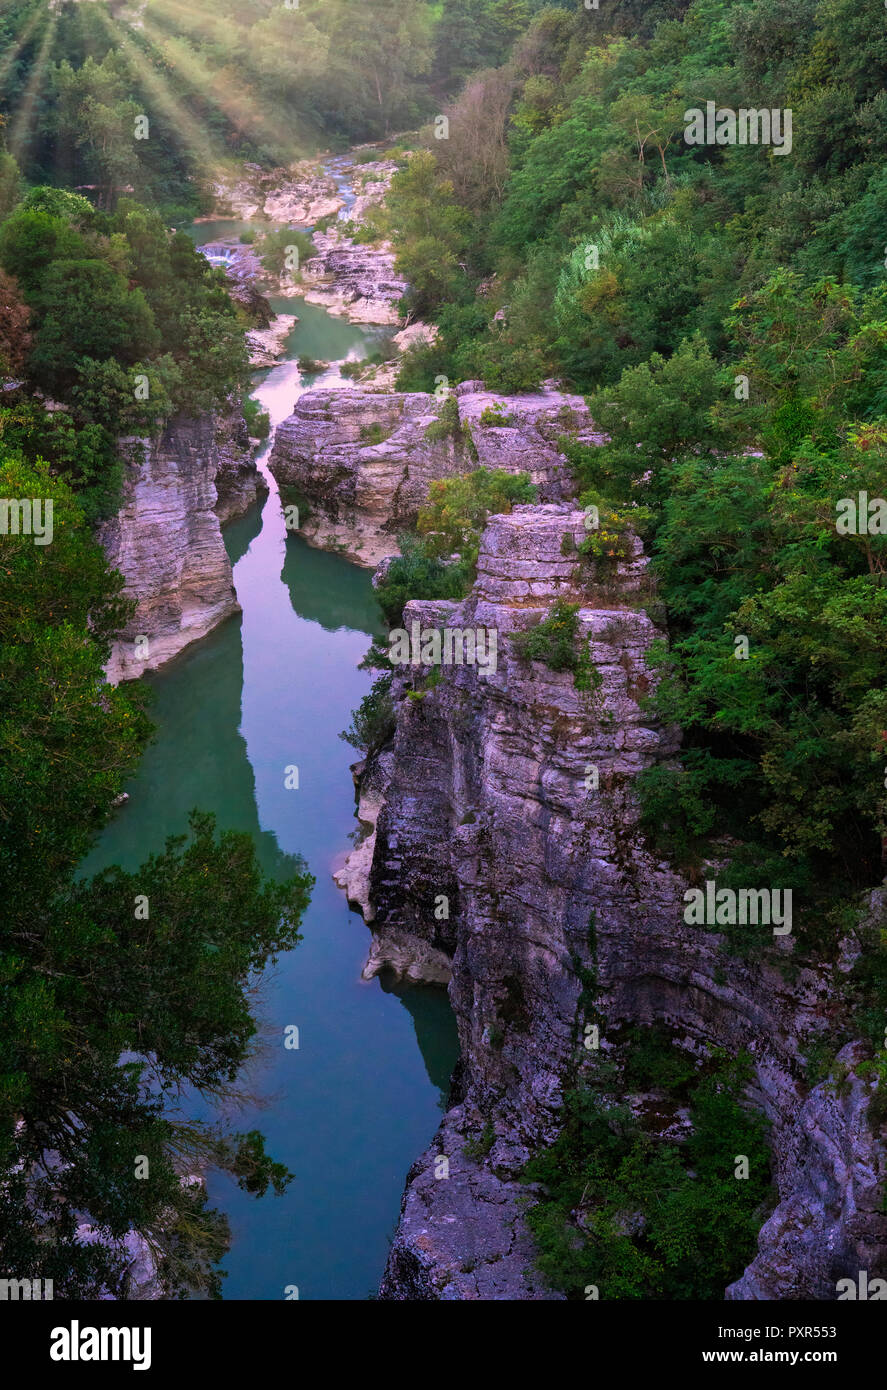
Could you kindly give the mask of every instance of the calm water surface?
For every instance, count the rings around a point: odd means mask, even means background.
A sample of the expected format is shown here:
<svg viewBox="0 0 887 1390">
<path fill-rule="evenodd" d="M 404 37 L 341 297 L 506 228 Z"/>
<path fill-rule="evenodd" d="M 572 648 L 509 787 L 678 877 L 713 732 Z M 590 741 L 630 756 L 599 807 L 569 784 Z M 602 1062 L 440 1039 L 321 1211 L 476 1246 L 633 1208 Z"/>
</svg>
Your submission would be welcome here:
<svg viewBox="0 0 887 1390">
<path fill-rule="evenodd" d="M 158 730 L 124 806 L 83 868 L 90 872 L 114 862 L 134 868 L 169 835 L 184 830 L 192 806 L 215 812 L 221 825 L 251 832 L 265 871 L 285 877 L 301 854 L 317 880 L 299 944 L 262 980 L 257 997 L 261 1048 L 244 1079 L 256 1099 L 228 1117 L 238 1129 L 261 1128 L 271 1153 L 297 1175 L 283 1197 L 250 1198 L 225 1177 L 210 1176 L 209 1195 L 228 1215 L 234 1239 L 223 1266 L 225 1298 L 282 1299 L 286 1285 L 298 1285 L 300 1299 L 361 1299 L 376 1290 L 397 1216 L 406 1171 L 435 1132 L 457 1049 L 454 1024 L 444 992 L 423 987 L 399 991 L 359 980 L 370 934 L 330 878 L 356 825 L 350 764 L 358 754 L 338 737 L 373 678 L 357 668 L 381 622 L 368 572 L 286 534 L 276 485 L 265 467 L 270 445 L 258 459 L 271 487 L 267 500 L 225 531 L 243 617 L 233 618 L 149 680 L 154 693 L 153 717 Z M 331 362 L 366 355 L 368 333 L 320 309 L 291 299 L 272 301 L 276 310 L 299 315 L 287 351 Z M 276 426 L 307 385 L 345 385 L 336 366 L 306 382 L 291 360 L 267 372 L 255 391 Z M 284 1027 L 299 1027 L 299 1050 L 283 1048 Z M 299 790 L 285 789 L 285 768 L 294 763 L 299 768 Z M 200 241 L 220 233 L 222 225 L 202 225 Z"/>
</svg>

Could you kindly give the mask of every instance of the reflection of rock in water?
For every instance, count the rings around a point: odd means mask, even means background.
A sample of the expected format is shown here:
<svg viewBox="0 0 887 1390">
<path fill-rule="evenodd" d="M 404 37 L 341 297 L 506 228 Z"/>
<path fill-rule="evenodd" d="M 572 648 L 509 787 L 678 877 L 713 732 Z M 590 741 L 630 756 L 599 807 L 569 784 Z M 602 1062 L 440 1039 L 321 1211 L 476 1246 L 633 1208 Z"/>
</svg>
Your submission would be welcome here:
<svg viewBox="0 0 887 1390">
<path fill-rule="evenodd" d="M 299 536 L 287 540 L 285 559 L 281 576 L 289 591 L 294 610 L 307 620 L 318 622 L 325 630 L 333 632 L 343 628 L 364 632 L 372 638 L 385 632 L 377 599 L 367 580 L 366 573 L 343 561 L 340 556 L 309 547 Z"/>
<path fill-rule="evenodd" d="M 160 681 L 148 680 L 155 694 L 149 712 L 164 736 L 146 750 L 130 797 L 82 867 L 87 875 L 115 862 L 131 871 L 163 846 L 167 836 L 186 832 L 190 810 L 198 806 L 217 815 L 219 828 L 245 831 L 253 835 L 262 869 L 280 880 L 304 868 L 304 860 L 281 850 L 273 833 L 260 829 L 256 800 L 255 778 L 244 739 L 239 732 L 243 678 L 243 658 L 240 621 L 233 621 L 216 630 L 183 658 L 168 667 Z M 251 527 L 257 523 L 245 517 L 237 526 Z"/>
<path fill-rule="evenodd" d="M 389 973 L 382 971 L 379 976 L 379 983 L 385 993 L 395 995 L 412 1018 L 418 1044 L 430 1081 L 441 1092 L 441 1109 L 445 1107 L 455 1060 L 458 1056 L 458 1037 L 455 1018 L 445 990 L 431 986 L 414 985 L 406 986 L 393 980 Z"/>
</svg>

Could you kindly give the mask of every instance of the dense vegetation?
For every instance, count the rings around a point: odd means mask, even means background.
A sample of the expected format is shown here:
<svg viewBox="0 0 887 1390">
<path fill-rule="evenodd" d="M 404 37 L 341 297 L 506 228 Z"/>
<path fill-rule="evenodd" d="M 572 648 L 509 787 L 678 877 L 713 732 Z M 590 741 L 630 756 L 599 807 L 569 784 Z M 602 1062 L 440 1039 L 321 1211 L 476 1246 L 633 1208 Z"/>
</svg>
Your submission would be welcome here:
<svg viewBox="0 0 887 1390">
<path fill-rule="evenodd" d="M 224 1168 L 249 1192 L 282 1191 L 291 1175 L 265 1153 L 262 1135 L 192 1118 L 199 1097 L 216 1111 L 235 1091 L 257 1029 L 249 1007 L 261 969 L 295 942 L 312 881 L 295 859 L 284 882 L 263 879 L 250 836 L 217 832 L 211 818 L 194 811 L 189 830 L 130 874 L 114 868 L 86 881 L 77 875 L 152 732 L 138 685 L 109 688 L 102 678 L 111 643 L 132 610 L 93 536 L 94 524 L 117 506 L 123 438 L 156 434 L 172 416 L 242 408 L 259 431 L 268 422 L 245 397 L 248 377 L 244 313 L 186 235 L 171 231 L 160 213 L 125 192 L 134 112 L 130 47 L 97 43 L 103 7 L 12 5 L 0 17 L 4 74 L 13 114 L 4 132 L 24 164 L 0 147 L 0 496 L 53 499 L 52 543 L 36 546 L 30 535 L 3 534 L 0 573 L 0 891 L 4 904 L 0 965 L 0 1236 L 7 1268 L 54 1281 L 55 1297 L 125 1296 L 133 1231 L 146 1243 L 162 1285 L 174 1295 L 221 1291 L 217 1262 L 229 1243 L 225 1217 L 208 1206 L 200 1176 L 211 1166 Z M 196 207 L 180 127 L 171 121 L 167 140 L 147 141 L 133 181 L 144 198 L 168 210 L 177 197 Z M 59 183 L 93 182 L 92 199 L 33 179 L 37 174 Z M 84 1224 L 99 1238 L 83 1242 Z"/>
<path fill-rule="evenodd" d="M 266 1155 L 259 1133 L 235 1134 L 190 1120 L 187 1093 L 217 1098 L 229 1093 L 255 1034 L 248 986 L 268 959 L 294 944 L 312 880 L 295 864 L 286 883 L 263 882 L 249 835 L 216 832 L 210 818 L 194 814 L 189 837 L 179 837 L 131 874 L 112 868 L 88 882 L 77 878 L 77 867 L 101 830 L 151 731 L 138 685 L 106 686 L 101 673 L 111 639 L 128 612 L 119 575 L 110 573 L 72 490 L 41 461 L 32 464 L 5 451 L 0 467 L 0 496 L 54 498 L 53 543 L 36 547 L 30 536 L 4 535 L 0 583 L 0 894 L 4 905 L 0 964 L 0 1237 L 7 1268 L 54 1280 L 56 1297 L 98 1297 L 103 1289 L 124 1293 L 125 1237 L 133 1229 L 146 1239 L 170 1290 L 219 1289 L 213 1265 L 227 1246 L 225 1218 L 206 1206 L 204 1187 L 182 1181 L 211 1164 L 224 1166 L 251 1193 L 284 1186 L 289 1175 Z M 84 1221 L 101 1233 L 100 1242 L 84 1244 L 77 1234 Z"/>
<path fill-rule="evenodd" d="M 585 503 L 598 505 L 616 549 L 629 523 L 643 534 L 660 580 L 657 613 L 669 626 L 656 707 L 686 730 L 681 766 L 658 769 L 643 779 L 647 826 L 682 865 L 698 868 L 726 834 L 736 842 L 730 874 L 793 888 L 802 906 L 799 931 L 833 946 L 849 902 L 883 876 L 887 812 L 885 793 L 885 539 L 835 528 L 840 498 L 883 495 L 887 460 L 887 282 L 882 231 L 887 204 L 881 110 L 887 65 L 882 15 L 848 0 L 707 0 L 647 6 L 603 2 L 598 12 L 547 7 L 517 40 L 506 64 L 474 76 L 448 107 L 449 133 L 404 161 L 389 196 L 389 226 L 410 284 L 409 307 L 437 321 L 438 340 L 408 353 L 399 383 L 418 389 L 477 376 L 501 391 L 533 388 L 550 373 L 587 394 L 593 417 L 612 439 L 606 448 L 570 448 Z M 793 108 L 793 149 L 684 142 L 684 112 L 709 100 L 729 107 Z"/>
<path fill-rule="evenodd" d="M 563 1128 L 554 1144 L 531 1160 L 524 1177 L 539 1186 L 538 1199 L 527 1215 L 539 1249 L 539 1266 L 550 1282 L 574 1299 L 721 1299 L 726 1285 L 739 1274 L 752 1255 L 770 1196 L 770 1169 L 762 1122 L 742 1108 L 742 1090 L 750 1071 L 748 1058 L 715 1057 L 702 1068 L 657 1030 L 637 1030 L 619 1046 L 620 1072 L 613 1061 L 600 1061 L 595 1080 L 567 1096 Z M 614 1098 L 616 1091 L 645 1097 L 640 1118 Z M 688 1126 L 679 1140 L 681 1107 Z M 674 1139 L 660 1132 L 673 1125 Z"/>
<path fill-rule="evenodd" d="M 248 364 L 241 317 L 228 295 L 223 272 L 211 268 L 184 233 L 169 233 L 159 215 L 126 198 L 120 200 L 114 213 L 96 211 L 84 196 L 40 186 L 21 199 L 0 224 L 0 377 L 15 375 L 25 388 L 0 409 L 0 434 L 6 446 L 32 459 L 43 457 L 76 488 L 90 515 L 100 515 L 114 506 L 119 476 L 118 437 L 155 432 L 176 410 L 191 415 L 226 405 L 247 390 Z"/>
<path fill-rule="evenodd" d="M 444 110 L 449 130 L 429 129 L 394 179 L 384 223 L 410 287 L 404 307 L 437 324 L 437 339 L 406 354 L 398 385 L 427 391 L 477 376 L 502 393 L 533 389 L 548 375 L 585 394 L 606 447 L 566 445 L 585 505 L 597 507 L 602 524 L 580 548 L 599 580 L 626 549 L 630 529 L 643 536 L 657 582 L 648 609 L 667 634 L 650 655 L 660 672 L 652 711 L 685 731 L 680 759 L 645 773 L 640 784 L 645 830 L 680 868 L 726 885 L 766 884 L 794 890 L 794 937 L 804 954 L 833 960 L 843 935 L 855 935 L 863 948 L 835 1004 L 831 1056 L 809 1053 L 809 1079 L 842 1081 L 833 1054 L 849 1036 L 866 1036 L 873 1053 L 863 1068 L 881 1081 L 871 1121 L 885 1120 L 887 926 L 869 917 L 868 891 L 883 878 L 887 853 L 887 515 L 855 525 L 856 501 L 887 496 L 887 180 L 884 175 L 887 43 L 881 6 L 868 0 L 682 0 L 630 5 L 604 0 L 596 11 L 549 5 L 517 38 L 506 63 L 473 74 Z M 735 1265 L 721 1235 L 749 1254 L 762 1191 L 706 1166 L 695 1148 L 710 1138 L 709 1091 L 694 1098 L 693 1183 L 679 1154 L 654 1143 L 587 1094 L 570 1098 L 563 1137 L 531 1170 L 549 1189 L 533 1218 L 546 1273 L 577 1297 L 585 1282 L 601 1284 L 602 1296 L 719 1297 Z M 687 143 L 684 112 L 710 102 L 726 108 L 792 109 L 793 148 Z M 516 644 L 524 656 L 569 670 L 577 659 L 569 612 L 555 610 Z M 760 952 L 773 937 L 754 931 L 726 934 L 729 951 Z M 743 1126 L 738 1073 L 719 1123 Z M 709 1263 L 691 1270 L 685 1237 L 691 1220 Z M 588 1217 L 579 1241 L 576 1208 Z"/>
<path fill-rule="evenodd" d="M 30 182 L 93 187 L 102 206 L 112 206 L 120 191 L 129 191 L 176 222 L 206 208 L 206 181 L 241 158 L 277 165 L 329 146 L 376 139 L 427 120 L 470 70 L 504 60 L 514 38 L 524 30 L 543 0 L 460 0 L 443 7 L 418 0 L 305 0 L 285 6 L 280 0 L 217 0 L 211 5 L 182 6 L 174 0 L 151 0 L 149 7 L 123 0 L 84 4 L 69 0 L 49 6 L 42 0 L 9 0 L 0 14 L 0 114 L 9 112 L 14 152 Z M 0 201 L 3 195 L 3 168 L 0 162 Z M 147 115 L 148 129 L 136 124 Z"/>
<path fill-rule="evenodd" d="M 510 512 L 513 505 L 535 501 L 536 491 L 527 474 L 477 468 L 468 473 L 434 481 L 430 486 L 428 503 L 419 511 L 416 536 L 406 533 L 398 538 L 401 554 L 390 563 L 378 586 L 379 600 L 386 618 L 393 623 L 398 621 L 405 602 L 411 598 L 437 598 L 458 600 L 468 594 L 475 577 L 480 537 L 489 515 Z"/>
</svg>

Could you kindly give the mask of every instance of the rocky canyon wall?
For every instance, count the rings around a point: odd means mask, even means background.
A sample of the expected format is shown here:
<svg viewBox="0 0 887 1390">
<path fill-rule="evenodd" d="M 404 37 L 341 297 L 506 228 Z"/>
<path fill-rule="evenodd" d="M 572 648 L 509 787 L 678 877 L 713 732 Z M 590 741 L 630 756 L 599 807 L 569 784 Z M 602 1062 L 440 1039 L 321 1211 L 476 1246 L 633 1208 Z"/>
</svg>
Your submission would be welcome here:
<svg viewBox="0 0 887 1390">
<path fill-rule="evenodd" d="M 452 431 L 441 438 L 439 429 L 443 401 L 426 392 L 369 393 L 362 390 L 311 390 L 300 397 L 293 412 L 278 428 L 269 464 L 279 485 L 292 487 L 307 499 L 309 510 L 300 531 L 310 543 L 339 548 L 359 563 L 370 565 L 398 552 L 397 534 L 414 526 L 432 481 L 481 467 L 529 473 L 543 501 L 561 500 L 572 493 L 572 478 L 558 441 L 566 434 L 585 443 L 600 442 L 582 398 L 564 393 L 549 384 L 540 392 L 504 398 L 485 390 L 481 382 L 462 382 L 453 392 L 457 415 Z"/>
<path fill-rule="evenodd" d="M 576 547 L 586 535 L 583 514 L 564 502 L 492 517 L 483 536 L 474 590 L 461 604 L 424 601 L 407 605 L 404 625 L 497 631 L 496 670 L 469 665 L 442 667 L 436 685 L 428 667 L 400 667 L 392 687 L 398 716 L 394 740 L 362 772 L 361 816 L 370 832 L 339 877 L 369 919 L 374 937 L 367 974 L 387 966 L 408 979 L 448 980 L 463 1053 L 452 1106 L 430 1148 L 411 1170 L 381 1293 L 386 1299 L 551 1298 L 532 1270 L 532 1246 L 521 1215 L 527 1192 L 515 1179 L 534 1146 L 555 1137 L 564 1088 L 580 1079 L 590 1057 L 583 1044 L 590 980 L 596 980 L 593 1018 L 603 1019 L 601 1047 L 625 1024 L 664 1024 L 691 1051 L 718 1047 L 751 1053 L 755 1078 L 748 1097 L 770 1121 L 778 1205 L 761 1232 L 759 1253 L 727 1297 L 833 1299 L 837 1277 L 885 1269 L 887 1220 L 881 1211 L 885 1152 L 865 1122 L 871 1090 L 853 1071 L 858 1052 L 852 1043 L 840 1056 L 848 1075 L 841 1089 L 807 1085 L 804 1060 L 809 1043 L 828 1031 L 840 968 L 803 961 L 790 935 L 754 959 L 742 960 L 719 949 L 719 936 L 683 921 L 684 881 L 651 851 L 638 831 L 634 781 L 641 769 L 675 754 L 678 732 L 658 726 L 640 705 L 653 680 L 645 655 L 657 631 L 643 606 L 649 590 L 639 542 L 632 558 L 597 574 L 577 563 Z M 578 604 L 578 621 L 600 684 L 578 692 L 572 673 L 519 659 L 508 636 L 545 616 L 557 597 Z M 449 1158 L 449 1178 L 438 1176 L 442 1157 Z"/>
<path fill-rule="evenodd" d="M 106 674 L 111 682 L 135 678 L 163 664 L 239 609 L 220 525 L 245 511 L 256 498 L 262 481 L 251 458 L 249 436 L 243 418 L 236 414 L 221 420 L 211 415 L 172 421 L 158 439 L 121 441 L 124 464 L 123 502 L 118 513 L 102 525 L 100 537 L 110 564 L 124 575 L 126 594 L 138 602 L 135 613 L 115 644 Z"/>
</svg>

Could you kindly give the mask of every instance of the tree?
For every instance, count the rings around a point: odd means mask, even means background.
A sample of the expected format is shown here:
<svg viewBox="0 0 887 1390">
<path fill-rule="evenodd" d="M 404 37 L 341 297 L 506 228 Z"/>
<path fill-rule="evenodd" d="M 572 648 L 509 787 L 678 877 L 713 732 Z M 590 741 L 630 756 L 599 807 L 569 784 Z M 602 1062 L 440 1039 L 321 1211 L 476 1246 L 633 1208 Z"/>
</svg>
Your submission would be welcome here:
<svg viewBox="0 0 887 1390">
<path fill-rule="evenodd" d="M 56 260 L 46 271 L 39 289 L 32 297 L 37 310 L 38 322 L 37 342 L 31 360 L 31 369 L 38 381 L 50 391 L 64 395 L 76 381 L 78 365 L 85 357 L 101 361 L 112 359 L 123 365 L 129 365 L 151 354 L 159 345 L 159 337 L 151 310 L 141 289 L 128 289 L 125 280 L 110 266 L 98 260 Z"/>
<path fill-rule="evenodd" d="M 0 268 L 0 376 L 13 377 L 21 371 L 27 358 L 31 342 L 29 330 L 30 311 L 20 295 L 16 281 Z"/>
<path fill-rule="evenodd" d="M 193 815 L 189 835 L 178 837 L 131 874 L 112 868 L 89 882 L 76 877 L 77 866 L 93 843 L 150 733 L 138 687 L 104 685 L 102 664 L 132 605 L 121 600 L 122 580 L 108 568 L 70 489 L 39 462 L 30 465 L 4 455 L 0 469 L 3 496 L 54 499 L 52 542 L 38 547 L 29 534 L 0 537 L 0 893 L 4 902 L 0 949 L 0 1242 L 11 1269 L 54 1281 L 57 1297 L 126 1296 L 124 1238 L 133 1230 L 146 1239 L 160 1277 L 173 1297 L 196 1288 L 217 1294 L 220 1279 L 211 1267 L 227 1247 L 225 1221 L 207 1206 L 204 1191 L 182 1180 L 212 1164 L 227 1168 L 247 1191 L 281 1190 L 290 1176 L 265 1153 L 260 1134 L 237 1135 L 193 1119 L 177 1097 L 194 1088 L 213 1098 L 229 1093 L 255 1033 L 249 984 L 275 954 L 294 945 L 312 881 L 297 861 L 285 883 L 264 881 L 249 835 L 216 832 L 211 817 Z M 86 1220 L 101 1238 L 85 1245 L 77 1229 Z"/>
<path fill-rule="evenodd" d="M 438 164 L 443 174 L 451 183 L 456 201 L 475 211 L 502 199 L 508 163 L 506 121 L 513 90 L 513 80 L 508 72 L 493 70 L 476 74 L 466 85 L 456 102 L 444 110 L 449 124 L 447 138 L 436 142 Z"/>
</svg>

